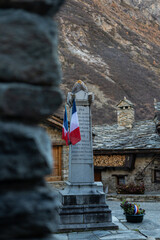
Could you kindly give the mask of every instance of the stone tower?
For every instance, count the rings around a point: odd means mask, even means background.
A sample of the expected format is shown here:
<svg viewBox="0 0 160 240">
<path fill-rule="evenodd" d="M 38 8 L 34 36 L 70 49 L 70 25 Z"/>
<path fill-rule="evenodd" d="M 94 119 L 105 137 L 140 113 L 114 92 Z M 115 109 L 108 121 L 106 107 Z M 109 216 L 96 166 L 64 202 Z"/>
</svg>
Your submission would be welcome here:
<svg viewBox="0 0 160 240">
<path fill-rule="evenodd" d="M 130 102 L 125 96 L 124 99 L 120 101 L 117 105 L 117 119 L 118 127 L 120 128 L 124 127 L 125 128 L 132 128 L 135 118 L 134 104 L 131 102 Z"/>
</svg>

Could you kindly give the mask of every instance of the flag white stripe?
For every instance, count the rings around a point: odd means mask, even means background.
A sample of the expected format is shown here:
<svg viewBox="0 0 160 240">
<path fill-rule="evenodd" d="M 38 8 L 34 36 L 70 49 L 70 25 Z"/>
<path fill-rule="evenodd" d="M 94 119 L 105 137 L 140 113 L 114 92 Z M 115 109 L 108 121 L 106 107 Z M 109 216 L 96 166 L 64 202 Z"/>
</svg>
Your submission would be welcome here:
<svg viewBox="0 0 160 240">
<path fill-rule="evenodd" d="M 65 135 L 67 134 L 67 131 L 63 123 L 63 127 Z"/>
<path fill-rule="evenodd" d="M 79 127 L 78 117 L 77 112 L 74 112 L 72 115 L 71 119 L 71 123 L 70 132 L 74 131 L 75 129 Z"/>
</svg>

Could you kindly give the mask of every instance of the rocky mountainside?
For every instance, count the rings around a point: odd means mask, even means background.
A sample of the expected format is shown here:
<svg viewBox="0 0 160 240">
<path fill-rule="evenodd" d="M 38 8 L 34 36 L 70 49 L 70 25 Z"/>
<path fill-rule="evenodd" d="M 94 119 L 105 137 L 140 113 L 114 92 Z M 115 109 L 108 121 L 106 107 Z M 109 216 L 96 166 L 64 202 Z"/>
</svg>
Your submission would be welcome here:
<svg viewBox="0 0 160 240">
<path fill-rule="evenodd" d="M 155 97 L 159 102 L 160 100 L 160 4 L 159 0 L 89 0 L 68 0 L 57 17 L 59 24 L 60 31 L 59 42 L 59 54 L 62 65 L 63 73 L 63 82 L 61 87 L 65 93 L 71 90 L 74 84 L 77 80 L 82 80 L 87 84 L 89 91 L 93 91 L 95 95 L 95 101 L 92 108 L 93 118 L 93 124 L 100 124 L 106 123 L 111 124 L 116 121 L 116 110 L 115 105 L 125 96 L 135 104 L 136 116 L 137 120 L 151 119 L 154 114 L 153 102 Z"/>
</svg>

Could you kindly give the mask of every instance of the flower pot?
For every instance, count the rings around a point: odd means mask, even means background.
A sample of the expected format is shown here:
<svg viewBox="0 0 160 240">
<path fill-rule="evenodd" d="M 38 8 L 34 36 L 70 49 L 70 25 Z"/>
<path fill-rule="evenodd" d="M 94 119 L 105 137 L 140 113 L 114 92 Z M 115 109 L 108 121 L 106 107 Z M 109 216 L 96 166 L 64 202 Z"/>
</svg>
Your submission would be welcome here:
<svg viewBox="0 0 160 240">
<path fill-rule="evenodd" d="M 126 214 L 125 213 L 127 222 L 138 223 L 142 222 L 144 214 L 134 215 L 130 215 Z"/>
</svg>

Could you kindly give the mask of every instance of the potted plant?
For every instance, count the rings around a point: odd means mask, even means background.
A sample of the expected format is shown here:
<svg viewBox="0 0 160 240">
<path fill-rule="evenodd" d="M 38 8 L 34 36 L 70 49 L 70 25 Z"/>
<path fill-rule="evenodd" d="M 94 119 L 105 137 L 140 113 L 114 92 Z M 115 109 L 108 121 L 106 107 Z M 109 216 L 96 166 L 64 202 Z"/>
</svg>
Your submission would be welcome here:
<svg viewBox="0 0 160 240">
<path fill-rule="evenodd" d="M 124 213 L 126 217 L 127 222 L 132 222 L 136 223 L 138 222 L 142 222 L 144 214 L 145 214 L 145 210 L 139 207 L 141 206 L 136 204 L 130 203 L 129 202 L 125 200 L 124 199 L 120 205 L 121 207 L 124 211 Z"/>
</svg>

